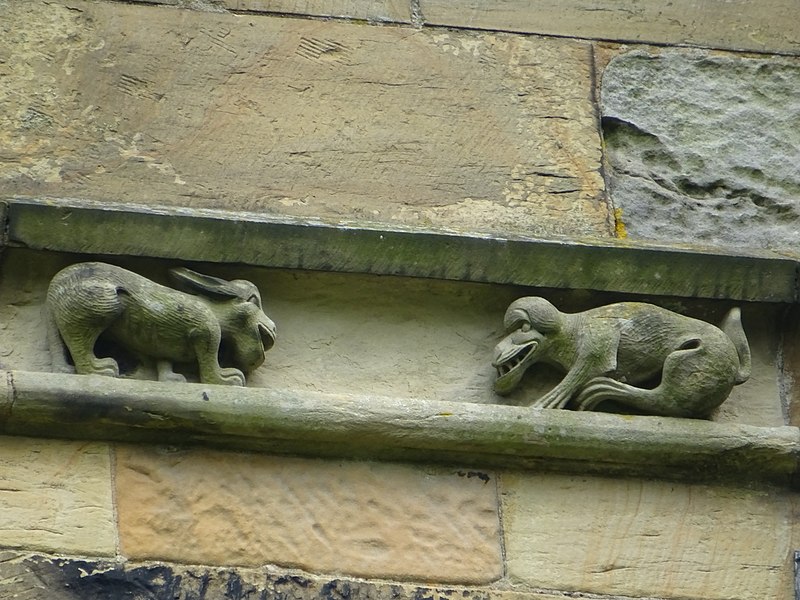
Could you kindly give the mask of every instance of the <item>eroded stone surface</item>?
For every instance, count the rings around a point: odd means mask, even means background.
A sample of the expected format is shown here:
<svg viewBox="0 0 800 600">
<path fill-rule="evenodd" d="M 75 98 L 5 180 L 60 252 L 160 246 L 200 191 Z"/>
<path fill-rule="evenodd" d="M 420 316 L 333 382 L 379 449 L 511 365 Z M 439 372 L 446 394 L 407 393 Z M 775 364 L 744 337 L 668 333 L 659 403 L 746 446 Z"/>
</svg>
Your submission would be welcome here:
<svg viewBox="0 0 800 600">
<path fill-rule="evenodd" d="M 411 4 L 409 0 L 241 0 L 132 0 L 136 2 L 174 6 L 204 11 L 222 12 L 226 10 L 264 12 L 274 13 L 361 19 L 373 22 L 411 22 Z"/>
<path fill-rule="evenodd" d="M 268 571 L 240 568 L 219 568 L 165 564 L 119 562 L 58 558 L 39 555 L 18 555 L 0 552 L 0 582 L 4 592 L 17 600 L 41 600 L 44 596 L 49 600 L 107 600 L 111 598 L 124 598 L 132 600 L 422 600 L 551 600 L 564 599 L 561 595 L 516 592 L 487 589 L 419 586 L 413 584 L 361 581 L 342 578 L 323 578 L 299 572 Z"/>
<path fill-rule="evenodd" d="M 508 573 L 512 579 L 547 588 L 622 595 L 737 600 L 760 598 L 791 599 L 792 580 L 791 503 L 787 493 L 636 480 L 617 480 L 559 475 L 509 475 L 501 476 Z"/>
<path fill-rule="evenodd" d="M 800 211 L 797 204 L 800 184 L 800 61 L 777 57 L 769 59 L 710 55 L 705 53 L 667 51 L 655 55 L 635 51 L 613 59 L 604 71 L 602 82 L 602 108 L 604 132 L 608 150 L 613 202 L 623 210 L 622 218 L 631 238 L 718 245 L 735 249 L 745 247 L 778 249 L 796 253 L 800 237 Z"/>
<path fill-rule="evenodd" d="M 447 582 L 477 583 L 493 581 L 502 575 L 496 495 L 493 476 L 417 469 L 397 465 L 291 459 L 205 451 L 177 451 L 123 447 L 117 451 L 117 494 L 122 554 L 130 558 L 173 560 L 186 563 L 254 566 L 271 563 L 317 572 L 342 573 L 359 576 Z"/>
<path fill-rule="evenodd" d="M 14 437 L 0 437 L 0 536 L 0 547 L 106 556 L 115 554 L 116 536 L 113 507 L 110 462 L 108 445 L 100 443 L 72 442 Z"/>
<path fill-rule="evenodd" d="M 150 204 L 214 208 L 303 217 L 528 235 L 609 235 L 608 216 L 600 173 L 600 145 L 592 103 L 590 46 L 582 42 L 479 33 L 385 27 L 252 15 L 236 15 L 117 3 L 84 3 L 77 0 L 68 6 L 37 1 L 4 3 L 0 8 L 0 70 L 6 83 L 0 95 L 0 144 L 4 149 L 0 172 L 0 193 L 60 196 Z"/>
</svg>

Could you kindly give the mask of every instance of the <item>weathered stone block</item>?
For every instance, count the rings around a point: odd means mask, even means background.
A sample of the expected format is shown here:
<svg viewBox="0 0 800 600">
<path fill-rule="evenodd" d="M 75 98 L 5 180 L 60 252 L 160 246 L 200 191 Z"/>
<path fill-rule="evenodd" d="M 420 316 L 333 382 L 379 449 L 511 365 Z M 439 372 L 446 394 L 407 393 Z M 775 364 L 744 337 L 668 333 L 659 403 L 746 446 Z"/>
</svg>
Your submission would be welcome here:
<svg viewBox="0 0 800 600">
<path fill-rule="evenodd" d="M 525 235 L 566 234 L 608 236 L 608 214 L 600 171 L 600 143 L 592 101 L 592 72 L 589 43 L 494 34 L 427 30 L 181 10 L 167 7 L 74 1 L 68 6 L 37 1 L 4 3 L 0 8 L 0 72 L 6 83 L 0 92 L 0 195 L 49 195 L 139 203 L 213 208 L 317 218 L 332 222 L 355 221 Z"/>
<path fill-rule="evenodd" d="M 442 25 L 624 41 L 703 46 L 735 49 L 800 53 L 800 34 L 797 23 L 797 7 L 792 0 L 741 0 L 733 4 L 679 0 L 667 3 L 656 0 L 640 0 L 634 3 L 622 3 L 611 0 L 540 0 L 533 4 L 525 0 L 420 0 L 420 8 L 425 22 Z"/>
<path fill-rule="evenodd" d="M 327 16 L 363 19 L 371 21 L 384 22 L 411 22 L 411 0 L 259 0 L 223 0 L 225 7 L 235 10 L 259 11 L 292 14 Z"/>
<path fill-rule="evenodd" d="M 553 475 L 509 475 L 501 476 L 507 565 L 510 578 L 540 587 L 620 595 L 739 600 L 770 598 L 789 600 L 792 586 L 791 502 L 787 493 L 637 480 L 621 480 Z"/>
<path fill-rule="evenodd" d="M 227 10 L 261 12 L 360 19 L 377 22 L 411 22 L 411 4 L 409 0 L 241 0 L 131 0 L 147 4 L 157 4 L 217 12 L 222 12 Z"/>
<path fill-rule="evenodd" d="M 108 445 L 100 443 L 71 442 L 0 436 L 0 547 L 105 556 L 115 554 L 116 532 L 112 498 L 111 470 Z"/>
<path fill-rule="evenodd" d="M 800 183 L 800 61 L 786 58 L 745 58 L 693 52 L 666 51 L 658 54 L 636 52 L 620 55 L 608 64 L 602 77 L 602 115 L 609 160 L 612 196 L 631 238 L 717 245 L 732 248 L 772 248 L 796 254 L 800 239 L 800 212 L 797 205 Z"/>
<path fill-rule="evenodd" d="M 130 558 L 173 560 L 186 563 L 255 566 L 270 563 L 318 572 L 343 573 L 357 576 L 468 583 L 490 582 L 502 576 L 496 494 L 493 475 L 415 469 L 397 465 L 306 460 L 203 451 L 176 451 L 122 447 L 117 452 L 117 494 L 122 554 Z"/>
<path fill-rule="evenodd" d="M 476 588 L 419 586 L 412 584 L 364 581 L 341 578 L 327 578 L 298 573 L 237 568 L 216 568 L 167 564 L 154 564 L 57 558 L 38 555 L 23 556 L 0 552 L 0 580 L 7 597 L 22 600 L 102 600 L 121 598 L 135 600 L 447 600 L 563 600 L 563 596 L 543 593 L 529 593 Z"/>
</svg>

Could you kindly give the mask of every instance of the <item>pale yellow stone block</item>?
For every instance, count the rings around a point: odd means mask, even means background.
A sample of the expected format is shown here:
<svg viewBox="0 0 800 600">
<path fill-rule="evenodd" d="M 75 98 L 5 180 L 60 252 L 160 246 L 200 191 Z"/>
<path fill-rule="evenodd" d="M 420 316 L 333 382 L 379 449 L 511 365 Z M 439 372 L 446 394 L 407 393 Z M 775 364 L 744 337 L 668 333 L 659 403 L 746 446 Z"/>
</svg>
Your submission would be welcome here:
<svg viewBox="0 0 800 600">
<path fill-rule="evenodd" d="M 495 477 L 386 464 L 295 459 L 198 450 L 173 452 L 124 446 L 117 453 L 117 493 L 122 554 L 129 558 L 171 560 L 185 563 L 254 566 L 273 563 L 315 572 L 422 581 L 486 583 L 502 576 Z"/>
<path fill-rule="evenodd" d="M 260 11 L 269 12 L 364 19 L 371 21 L 410 22 L 412 17 L 410 0 L 223 0 L 224 6 L 236 10 Z"/>
<path fill-rule="evenodd" d="M 634 596 L 728 600 L 789 599 L 791 588 L 791 506 L 788 494 L 778 491 L 736 489 L 716 486 L 559 475 L 528 475 L 510 474 L 502 477 L 505 542 L 509 578 L 543 588 Z"/>
<path fill-rule="evenodd" d="M 73 442 L 15 437 L 0 437 L 0 547 L 60 553 L 73 553 L 100 556 L 114 555 L 116 548 L 116 531 L 112 501 L 112 489 L 109 447 L 105 443 Z"/>
<path fill-rule="evenodd" d="M 634 42 L 649 42 L 783 53 L 800 53 L 800 32 L 796 0 L 740 0 L 724 3 L 690 0 L 620 2 L 616 0 L 539 0 L 534 4 L 526 0 L 420 0 L 420 9 L 427 23 L 449 26 L 507 30 L 542 34 Z"/>
</svg>

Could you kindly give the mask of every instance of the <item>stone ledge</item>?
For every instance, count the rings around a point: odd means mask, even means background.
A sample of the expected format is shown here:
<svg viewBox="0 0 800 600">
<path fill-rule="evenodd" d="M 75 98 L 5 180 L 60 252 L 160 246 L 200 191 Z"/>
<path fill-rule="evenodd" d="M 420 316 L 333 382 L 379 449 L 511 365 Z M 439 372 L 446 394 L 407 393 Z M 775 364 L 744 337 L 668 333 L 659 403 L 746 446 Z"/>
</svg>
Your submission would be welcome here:
<svg viewBox="0 0 800 600">
<path fill-rule="evenodd" d="M 634 244 L 611 240 L 546 240 L 519 237 L 507 238 L 433 230 L 371 227 L 357 224 L 269 217 L 258 214 L 182 208 L 157 208 L 80 200 L 15 198 L 7 200 L 7 244 L 35 249 L 89 254 L 130 255 L 222 263 L 239 263 L 270 267 L 394 275 L 544 287 L 582 289 L 683 297 L 716 298 L 763 302 L 798 302 L 797 260 L 769 252 L 734 254 L 703 248 Z"/>
<path fill-rule="evenodd" d="M 800 455 L 800 430 L 794 427 L 762 427 L 722 424 L 697 420 L 590 413 L 368 396 L 352 396 L 193 384 L 176 384 L 57 374 L 11 371 L 7 380 L 11 388 L 11 406 L 0 425 L 2 434 L 82 439 L 131 441 L 164 444 L 198 444 L 231 449 L 298 455 L 446 463 L 467 466 L 538 469 L 637 476 L 746 482 L 765 481 L 794 486 Z"/>
</svg>

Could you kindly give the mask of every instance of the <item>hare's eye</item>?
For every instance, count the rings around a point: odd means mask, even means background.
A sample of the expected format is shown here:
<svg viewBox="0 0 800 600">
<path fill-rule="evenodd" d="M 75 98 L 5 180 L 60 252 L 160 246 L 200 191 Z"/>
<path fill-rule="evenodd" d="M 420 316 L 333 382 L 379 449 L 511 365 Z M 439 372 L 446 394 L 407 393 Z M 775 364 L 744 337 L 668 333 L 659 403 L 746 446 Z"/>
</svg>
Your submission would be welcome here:
<svg viewBox="0 0 800 600">
<path fill-rule="evenodd" d="M 519 330 L 523 332 L 528 332 L 532 329 L 531 324 L 527 322 L 523 322 L 520 327 Z"/>
<path fill-rule="evenodd" d="M 261 306 L 260 300 L 257 295 L 252 295 L 248 298 L 248 302 L 254 304 L 260 308 Z"/>
</svg>

